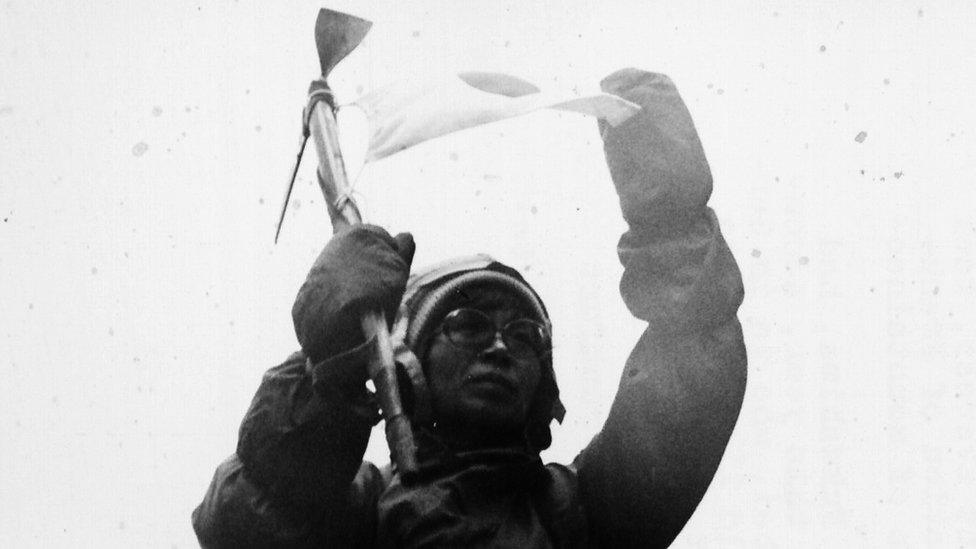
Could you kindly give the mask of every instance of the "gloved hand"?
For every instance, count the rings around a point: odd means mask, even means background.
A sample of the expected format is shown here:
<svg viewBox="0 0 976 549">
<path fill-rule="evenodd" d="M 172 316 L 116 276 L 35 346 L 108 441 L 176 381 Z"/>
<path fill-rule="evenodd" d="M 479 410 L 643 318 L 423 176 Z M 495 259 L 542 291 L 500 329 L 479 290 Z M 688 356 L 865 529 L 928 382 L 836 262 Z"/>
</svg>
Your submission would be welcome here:
<svg viewBox="0 0 976 549">
<path fill-rule="evenodd" d="M 365 340 L 361 325 L 362 314 L 370 310 L 382 310 L 391 325 L 404 292 L 415 248 L 412 235 L 404 232 L 392 238 L 383 228 L 372 225 L 356 225 L 334 235 L 317 258 L 298 294 L 292 309 L 292 316 L 297 337 L 303 351 L 314 363 L 361 345 Z"/>
<path fill-rule="evenodd" d="M 633 69 L 622 69 L 601 80 L 602 91 L 618 95 L 641 106 L 641 111 L 618 127 L 611 127 L 604 121 L 599 122 L 606 158 L 619 198 L 624 217 L 632 227 L 642 226 L 650 228 L 691 222 L 703 215 L 712 189 L 712 178 L 702 146 L 690 114 L 672 81 L 665 75 Z"/>
</svg>

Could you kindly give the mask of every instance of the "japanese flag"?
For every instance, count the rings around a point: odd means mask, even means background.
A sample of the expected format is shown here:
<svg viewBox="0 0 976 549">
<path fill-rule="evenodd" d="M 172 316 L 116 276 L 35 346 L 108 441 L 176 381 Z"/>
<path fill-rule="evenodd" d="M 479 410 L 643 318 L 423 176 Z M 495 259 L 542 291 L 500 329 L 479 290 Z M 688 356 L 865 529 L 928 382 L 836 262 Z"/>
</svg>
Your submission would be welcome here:
<svg viewBox="0 0 976 549">
<path fill-rule="evenodd" d="M 392 84 L 367 93 L 354 102 L 366 113 L 370 133 L 365 162 L 378 160 L 425 141 L 457 131 L 521 115 L 544 108 L 576 112 L 604 119 L 613 126 L 621 124 L 641 108 L 637 105 L 612 94 L 598 93 L 579 95 L 569 92 L 545 92 L 526 80 L 502 73 L 476 72 L 465 72 L 426 82 L 421 85 Z"/>
</svg>

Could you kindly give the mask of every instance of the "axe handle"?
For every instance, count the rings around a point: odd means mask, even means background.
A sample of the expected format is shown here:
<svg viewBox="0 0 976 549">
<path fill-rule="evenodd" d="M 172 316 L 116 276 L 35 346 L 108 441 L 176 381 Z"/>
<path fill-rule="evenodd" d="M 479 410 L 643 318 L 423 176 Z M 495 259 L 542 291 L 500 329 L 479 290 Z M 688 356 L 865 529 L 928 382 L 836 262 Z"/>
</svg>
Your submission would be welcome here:
<svg viewBox="0 0 976 549">
<path fill-rule="evenodd" d="M 386 438 L 394 461 L 400 474 L 407 478 L 417 473 L 416 450 L 410 421 L 403 408 L 398 385 L 391 338 L 384 314 L 380 311 L 370 311 L 362 317 L 362 327 L 367 339 L 372 338 L 376 345 L 369 364 L 369 374 L 374 384 L 385 423 Z M 339 145 L 336 119 L 333 111 L 325 101 L 318 101 L 314 104 L 309 123 L 319 160 L 318 180 L 328 208 L 334 231 L 339 231 L 342 227 L 363 223 L 356 204 L 349 197 L 350 189 Z"/>
</svg>

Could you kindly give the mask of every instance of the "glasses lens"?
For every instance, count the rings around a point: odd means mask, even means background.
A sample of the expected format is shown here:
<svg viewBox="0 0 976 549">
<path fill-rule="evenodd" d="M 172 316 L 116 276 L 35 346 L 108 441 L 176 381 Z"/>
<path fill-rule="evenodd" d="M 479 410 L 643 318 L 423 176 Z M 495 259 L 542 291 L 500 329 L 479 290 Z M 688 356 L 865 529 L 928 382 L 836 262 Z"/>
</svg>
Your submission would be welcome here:
<svg viewBox="0 0 976 549">
<path fill-rule="evenodd" d="M 514 356 L 522 357 L 534 355 L 538 355 L 546 349 L 546 338 L 545 329 L 539 323 L 526 319 L 519 319 L 511 322 L 504 327 L 502 335 L 506 345 Z"/>
<path fill-rule="evenodd" d="M 491 346 L 495 339 L 497 330 L 493 320 L 480 310 L 463 308 L 450 312 L 443 321 L 443 332 L 452 343 L 460 347 L 474 351 L 481 351 Z M 513 356 L 521 358 L 540 355 L 548 349 L 548 335 L 546 330 L 540 323 L 527 319 L 518 319 L 507 324 L 501 331 L 502 339 L 506 347 Z"/>
<path fill-rule="evenodd" d="M 496 330 L 493 322 L 488 316 L 478 310 L 470 309 L 458 309 L 448 314 L 445 318 L 443 324 L 444 332 L 451 342 L 461 347 L 477 350 L 481 350 L 489 345 L 494 337 Z"/>
</svg>

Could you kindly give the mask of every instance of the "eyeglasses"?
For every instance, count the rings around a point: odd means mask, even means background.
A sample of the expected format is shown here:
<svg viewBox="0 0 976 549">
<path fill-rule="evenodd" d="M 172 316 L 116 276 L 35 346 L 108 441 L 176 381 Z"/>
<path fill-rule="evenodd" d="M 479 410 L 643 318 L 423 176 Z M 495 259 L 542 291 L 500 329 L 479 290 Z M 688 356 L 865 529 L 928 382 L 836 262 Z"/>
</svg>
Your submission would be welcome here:
<svg viewBox="0 0 976 549">
<path fill-rule="evenodd" d="M 493 320 L 485 313 L 476 309 L 460 308 L 447 314 L 442 323 L 441 330 L 450 342 L 459 348 L 470 351 L 479 352 L 491 346 L 499 332 Z M 550 337 L 547 329 L 538 322 L 526 318 L 510 321 L 500 330 L 501 338 L 511 355 L 517 358 L 538 357 L 549 350 Z"/>
</svg>

